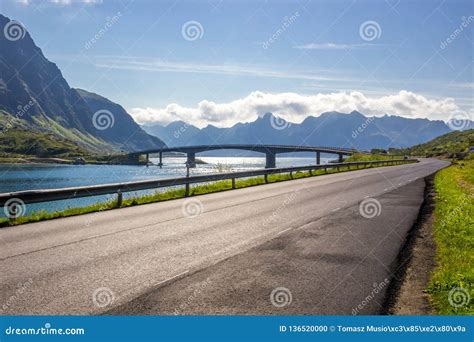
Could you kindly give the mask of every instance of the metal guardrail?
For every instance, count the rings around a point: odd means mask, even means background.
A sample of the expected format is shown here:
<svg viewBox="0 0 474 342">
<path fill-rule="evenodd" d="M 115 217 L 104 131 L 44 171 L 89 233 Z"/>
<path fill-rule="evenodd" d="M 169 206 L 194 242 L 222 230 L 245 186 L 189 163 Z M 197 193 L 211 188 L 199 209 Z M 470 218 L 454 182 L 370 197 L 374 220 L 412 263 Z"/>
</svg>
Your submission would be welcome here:
<svg viewBox="0 0 474 342">
<path fill-rule="evenodd" d="M 259 176 L 264 176 L 267 183 L 269 175 L 289 173 L 291 178 L 293 172 L 304 171 L 310 171 L 336 169 L 343 167 L 354 167 L 378 165 L 395 165 L 405 163 L 417 162 L 417 159 L 397 159 L 395 160 L 372 161 L 362 162 L 352 162 L 279 168 L 251 170 L 247 171 L 213 174 L 200 175 L 194 176 L 130 182 L 99 185 L 73 187 L 56 189 L 32 190 L 22 191 L 7 193 L 0 193 L 0 206 L 8 206 L 10 202 L 14 205 L 18 205 L 18 200 L 26 204 L 45 202 L 60 200 L 67 200 L 85 197 L 112 194 L 117 194 L 117 206 L 121 206 L 122 202 L 122 193 L 127 192 L 160 188 L 182 185 L 186 185 L 186 194 L 189 194 L 189 188 L 190 184 L 201 183 L 232 179 L 232 188 L 235 188 L 235 179 Z"/>
</svg>

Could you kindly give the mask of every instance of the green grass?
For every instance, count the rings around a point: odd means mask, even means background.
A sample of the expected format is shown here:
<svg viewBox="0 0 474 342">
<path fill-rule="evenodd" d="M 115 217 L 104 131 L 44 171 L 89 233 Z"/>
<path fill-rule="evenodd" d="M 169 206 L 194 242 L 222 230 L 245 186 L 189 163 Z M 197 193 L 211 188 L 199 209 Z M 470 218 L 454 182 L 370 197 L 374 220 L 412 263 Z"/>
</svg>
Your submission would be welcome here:
<svg viewBox="0 0 474 342">
<path fill-rule="evenodd" d="M 435 203 L 435 221 L 433 231 L 436 248 L 436 261 L 437 265 L 427 290 L 430 295 L 432 304 L 438 314 L 474 314 L 474 208 L 474 160 L 471 156 L 469 160 L 458 162 L 451 166 L 438 172 L 435 178 L 435 188 L 436 192 Z M 460 307 L 456 307 L 450 304 L 449 297 L 450 290 L 461 287 L 471 298 L 469 302 Z M 461 300 L 462 296 L 457 298 Z M 458 291 L 459 294 L 464 295 Z"/>
<path fill-rule="evenodd" d="M 115 199 L 105 202 L 84 207 L 70 208 L 60 211 L 55 212 L 39 211 L 34 212 L 29 215 L 19 217 L 14 220 L 10 220 L 6 218 L 0 218 L 0 227 L 10 226 L 15 225 L 77 215 L 100 211 L 110 210 L 117 207 Z M 129 198 L 123 200 L 121 207 L 126 207 L 169 200 L 186 197 L 184 185 L 181 189 L 159 190 L 152 194 Z M 283 174 L 269 175 L 266 180 L 271 183 L 321 175 L 355 170 L 358 168 L 345 166 L 338 169 L 312 171 L 312 175 L 308 172 L 294 172 L 290 177 L 290 174 Z M 200 195 L 209 193 L 229 190 L 233 189 L 231 180 L 225 180 L 204 184 L 190 186 L 190 196 Z M 235 188 L 241 188 L 265 184 L 265 178 L 262 176 L 235 180 Z M 371 167 L 380 167 L 375 165 Z"/>
<path fill-rule="evenodd" d="M 368 161 L 377 161 L 384 160 L 399 159 L 403 159 L 403 156 L 392 155 L 372 154 L 355 153 L 344 160 L 346 162 Z"/>
<path fill-rule="evenodd" d="M 10 129 L 0 134 L 0 157 L 8 158 L 29 156 L 48 157 L 54 157 L 65 158 L 89 155 L 89 152 L 75 143 L 65 139 L 61 139 L 49 133 L 40 133 L 29 130 Z"/>
<path fill-rule="evenodd" d="M 418 156 L 455 158 L 460 159 L 467 154 L 470 144 L 474 144 L 474 128 L 469 130 L 461 131 L 454 131 L 438 137 L 426 143 L 417 145 L 406 149 L 397 150 L 397 153 Z"/>
</svg>

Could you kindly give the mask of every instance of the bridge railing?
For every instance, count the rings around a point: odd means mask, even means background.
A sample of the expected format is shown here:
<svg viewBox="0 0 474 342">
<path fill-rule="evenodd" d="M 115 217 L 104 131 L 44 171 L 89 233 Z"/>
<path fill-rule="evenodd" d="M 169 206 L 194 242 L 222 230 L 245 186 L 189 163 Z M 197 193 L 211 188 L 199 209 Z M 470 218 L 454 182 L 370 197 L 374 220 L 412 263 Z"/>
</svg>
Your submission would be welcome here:
<svg viewBox="0 0 474 342">
<path fill-rule="evenodd" d="M 73 187 L 56 189 L 31 190 L 5 193 L 0 193 L 0 206 L 18 205 L 18 201 L 28 204 L 62 200 L 68 200 L 86 197 L 104 195 L 117 194 L 117 206 L 121 206 L 122 202 L 122 194 L 128 192 L 163 188 L 184 185 L 186 186 L 186 195 L 189 195 L 189 188 L 191 184 L 204 183 L 225 180 L 232 180 L 232 188 L 235 188 L 235 180 L 241 178 L 246 178 L 260 176 L 264 176 L 265 182 L 268 182 L 268 176 L 276 174 L 290 174 L 291 178 L 294 172 L 324 170 L 338 169 L 342 167 L 357 168 L 378 165 L 393 165 L 416 162 L 416 159 L 396 159 L 394 160 L 370 161 L 357 162 L 335 163 L 319 165 L 313 165 L 254 170 L 226 173 L 208 174 L 186 177 L 182 177 L 140 181 L 120 183 L 97 185 Z M 10 213 L 14 213 L 16 208 L 7 208 Z"/>
</svg>

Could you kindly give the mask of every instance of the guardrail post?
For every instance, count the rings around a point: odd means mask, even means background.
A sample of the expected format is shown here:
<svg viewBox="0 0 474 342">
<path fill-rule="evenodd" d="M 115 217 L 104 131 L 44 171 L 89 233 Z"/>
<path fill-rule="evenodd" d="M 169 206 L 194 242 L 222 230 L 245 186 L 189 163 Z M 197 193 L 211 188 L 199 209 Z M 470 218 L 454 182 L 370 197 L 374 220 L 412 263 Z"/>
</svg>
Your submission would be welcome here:
<svg viewBox="0 0 474 342">
<path fill-rule="evenodd" d="M 268 176 L 266 173 L 264 176 L 265 183 L 268 183 Z"/>
<path fill-rule="evenodd" d="M 311 177 L 313 174 L 312 173 L 312 169 L 309 169 L 309 173 Z"/>
<path fill-rule="evenodd" d="M 293 179 L 293 173 L 294 172 L 290 171 L 290 178 Z"/>
<path fill-rule="evenodd" d="M 232 189 L 235 189 L 235 178 L 232 178 Z"/>
<path fill-rule="evenodd" d="M 117 192 L 117 207 L 121 207 L 123 202 L 123 195 L 120 189 Z"/>
<path fill-rule="evenodd" d="M 14 221 L 17 219 L 18 213 L 18 203 L 14 203 L 16 202 L 14 201 L 11 203 L 10 203 L 7 209 L 8 215 L 10 220 Z"/>
</svg>

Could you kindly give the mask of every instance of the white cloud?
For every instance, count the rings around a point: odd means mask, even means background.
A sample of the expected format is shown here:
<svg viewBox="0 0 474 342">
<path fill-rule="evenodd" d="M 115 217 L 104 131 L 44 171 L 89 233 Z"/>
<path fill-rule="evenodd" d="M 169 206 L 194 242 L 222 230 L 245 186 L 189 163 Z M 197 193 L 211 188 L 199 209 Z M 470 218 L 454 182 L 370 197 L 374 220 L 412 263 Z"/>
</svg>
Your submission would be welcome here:
<svg viewBox="0 0 474 342">
<path fill-rule="evenodd" d="M 104 0 L 48 0 L 48 4 L 49 3 L 57 5 L 62 5 L 81 4 L 88 4 L 92 5 L 93 4 L 102 4 Z M 16 2 L 21 4 L 24 5 L 28 5 L 34 3 L 44 5 L 44 1 L 24 0 L 16 0 Z"/>
<path fill-rule="evenodd" d="M 95 56 L 88 60 L 92 60 L 95 67 L 99 68 L 151 72 L 188 73 L 226 75 L 277 78 L 306 80 L 319 81 L 349 81 L 348 78 L 329 75 L 327 70 L 304 71 L 293 71 L 277 70 L 277 68 L 269 68 L 253 65 L 212 64 L 167 61 L 155 58 L 119 56 Z"/>
<path fill-rule="evenodd" d="M 239 122 L 247 122 L 252 121 L 266 112 L 271 112 L 292 122 L 300 122 L 309 116 L 317 116 L 326 111 L 335 111 L 346 113 L 356 110 L 370 116 L 379 116 L 390 114 L 414 118 L 423 118 L 448 120 L 454 114 L 463 112 L 452 98 L 430 99 L 418 94 L 404 90 L 395 94 L 375 97 L 370 97 L 358 91 L 308 95 L 303 95 L 295 93 L 284 93 L 274 94 L 257 91 L 251 93 L 246 97 L 225 103 L 218 103 L 207 100 L 200 101 L 196 107 L 185 107 L 175 103 L 170 104 L 163 108 L 131 108 L 130 113 L 138 123 L 159 123 L 163 124 L 178 120 L 182 120 L 197 126 L 202 127 L 211 124 L 221 127 L 227 127 Z"/>
<path fill-rule="evenodd" d="M 365 43 L 359 44 L 347 44 L 327 43 L 307 43 L 309 44 L 299 45 L 294 48 L 312 50 L 336 50 L 357 49 L 363 48 L 374 47 L 378 45 L 376 44 Z M 379 46 L 386 46 L 384 45 L 380 45 L 379 43 Z"/>
</svg>

